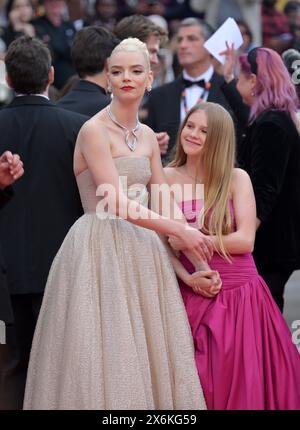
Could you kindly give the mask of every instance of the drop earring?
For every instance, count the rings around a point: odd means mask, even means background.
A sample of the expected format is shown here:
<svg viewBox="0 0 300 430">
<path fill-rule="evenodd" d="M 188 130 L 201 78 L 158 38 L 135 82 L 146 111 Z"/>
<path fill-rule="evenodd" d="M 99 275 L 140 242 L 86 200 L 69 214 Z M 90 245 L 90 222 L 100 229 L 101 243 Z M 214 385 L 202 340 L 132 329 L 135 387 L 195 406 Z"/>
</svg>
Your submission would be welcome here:
<svg viewBox="0 0 300 430">
<path fill-rule="evenodd" d="M 150 91 L 151 93 L 152 87 L 150 84 L 147 88 L 147 90 L 149 93 Z"/>
<path fill-rule="evenodd" d="M 112 92 L 112 88 L 110 82 L 108 82 L 107 87 L 107 92 L 110 93 Z"/>
</svg>

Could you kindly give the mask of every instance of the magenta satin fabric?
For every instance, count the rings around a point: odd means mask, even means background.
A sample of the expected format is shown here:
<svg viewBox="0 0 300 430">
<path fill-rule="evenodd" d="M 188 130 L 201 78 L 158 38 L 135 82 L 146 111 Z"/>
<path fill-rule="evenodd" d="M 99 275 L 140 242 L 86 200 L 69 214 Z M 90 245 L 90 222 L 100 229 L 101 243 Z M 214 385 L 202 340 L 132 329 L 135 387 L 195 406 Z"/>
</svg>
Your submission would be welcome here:
<svg viewBox="0 0 300 430">
<path fill-rule="evenodd" d="M 197 367 L 208 409 L 232 410 L 237 409 L 271 410 L 276 409 L 300 409 L 300 356 L 294 344 L 288 327 L 262 278 L 258 274 L 251 254 L 236 255 L 232 256 L 232 265 L 222 258 L 216 253 L 210 262 L 211 268 L 219 271 L 223 283 L 221 291 L 213 300 L 194 294 L 191 288 L 179 281 L 181 291 L 191 327 L 195 348 L 195 355 Z M 194 226 L 194 214 L 201 209 L 201 201 L 185 201 L 181 208 Z M 194 270 L 192 264 L 182 254 L 181 261 L 191 274 Z"/>
</svg>

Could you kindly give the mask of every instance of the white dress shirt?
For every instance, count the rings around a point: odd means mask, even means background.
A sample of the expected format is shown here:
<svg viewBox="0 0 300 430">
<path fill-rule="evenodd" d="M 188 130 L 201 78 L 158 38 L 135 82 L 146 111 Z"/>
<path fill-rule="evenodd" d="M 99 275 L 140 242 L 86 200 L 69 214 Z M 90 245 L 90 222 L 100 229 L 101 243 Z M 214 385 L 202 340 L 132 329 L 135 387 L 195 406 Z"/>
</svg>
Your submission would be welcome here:
<svg viewBox="0 0 300 430">
<path fill-rule="evenodd" d="M 200 98 L 204 101 L 206 101 L 208 96 L 208 91 L 202 88 L 195 84 L 185 89 L 187 109 L 189 110 L 197 103 Z M 213 75 L 214 71 L 212 64 L 204 73 L 197 77 L 193 77 L 189 76 L 187 72 L 183 69 L 183 78 L 192 81 L 198 81 L 202 79 L 209 83 Z M 184 106 L 183 100 L 181 100 L 181 122 L 182 122 L 186 114 Z"/>
</svg>

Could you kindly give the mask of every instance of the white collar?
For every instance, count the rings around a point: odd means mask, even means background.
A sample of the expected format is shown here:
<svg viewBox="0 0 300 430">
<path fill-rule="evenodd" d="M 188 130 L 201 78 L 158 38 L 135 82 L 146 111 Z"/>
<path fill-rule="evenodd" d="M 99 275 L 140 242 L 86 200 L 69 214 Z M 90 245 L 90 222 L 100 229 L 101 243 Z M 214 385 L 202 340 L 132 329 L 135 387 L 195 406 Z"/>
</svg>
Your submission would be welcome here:
<svg viewBox="0 0 300 430">
<path fill-rule="evenodd" d="M 49 100 L 49 97 L 47 95 L 43 94 L 24 94 L 16 93 L 15 96 L 17 97 L 32 96 L 37 96 L 45 98 L 48 100 Z"/>
<path fill-rule="evenodd" d="M 203 79 L 204 79 L 205 82 L 209 82 L 211 79 L 213 75 L 214 71 L 214 69 L 212 65 L 210 65 L 208 69 L 202 74 L 196 77 L 191 77 L 184 69 L 182 73 L 185 80 L 186 79 L 192 81 L 197 81 Z"/>
</svg>

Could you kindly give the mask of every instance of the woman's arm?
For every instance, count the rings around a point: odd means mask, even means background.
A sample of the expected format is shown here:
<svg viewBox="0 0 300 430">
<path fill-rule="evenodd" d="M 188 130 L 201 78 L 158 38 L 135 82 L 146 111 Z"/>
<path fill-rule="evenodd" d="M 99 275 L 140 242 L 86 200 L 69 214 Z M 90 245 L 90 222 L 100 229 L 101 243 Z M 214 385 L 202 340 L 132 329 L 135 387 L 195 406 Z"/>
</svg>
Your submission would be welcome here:
<svg viewBox="0 0 300 430">
<path fill-rule="evenodd" d="M 228 43 L 226 42 L 227 49 L 221 52 L 220 55 L 224 55 L 225 61 L 223 67 L 223 76 L 225 81 L 221 87 L 222 90 L 236 118 L 238 123 L 237 125 L 242 129 L 248 124 L 250 112 L 250 108 L 244 103 L 241 96 L 236 87 L 237 83 L 234 75 L 234 71 L 237 59 L 236 52 L 233 46 L 230 47 Z"/>
<path fill-rule="evenodd" d="M 152 211 L 135 201 L 128 199 L 120 185 L 118 173 L 113 161 L 107 136 L 107 131 L 105 125 L 99 120 L 94 118 L 86 122 L 81 129 L 77 139 L 76 146 L 84 159 L 98 189 L 97 195 L 105 196 L 109 205 L 109 212 L 115 215 L 119 216 L 136 225 L 170 236 L 174 236 L 180 241 L 182 248 L 190 250 L 199 259 L 203 258 L 203 252 L 201 248 L 204 242 L 201 233 L 194 229 L 190 228 L 175 220 L 171 220 Z M 99 138 L 103 135 L 103 139 Z"/>
<path fill-rule="evenodd" d="M 223 235 L 223 241 L 226 251 L 231 254 L 241 254 L 251 252 L 253 251 L 256 229 L 256 207 L 254 193 L 249 175 L 244 171 L 240 169 L 234 169 L 232 181 L 232 195 L 235 221 L 236 225 L 236 231 L 227 235 Z M 213 243 L 216 249 L 220 251 L 219 243 L 216 236 L 212 236 Z"/>
<path fill-rule="evenodd" d="M 162 215 L 182 223 L 184 225 L 188 228 L 190 228 L 183 213 L 175 200 L 174 193 L 170 192 L 172 187 L 177 186 L 178 188 L 179 194 L 181 194 L 182 186 L 179 184 L 170 184 L 162 166 L 159 148 L 154 134 L 151 129 L 149 131 L 153 146 L 153 149 L 151 161 L 151 166 L 152 176 L 150 181 L 151 207 L 154 211 Z M 189 260 L 191 261 L 197 270 L 211 270 L 206 262 L 212 257 L 213 249 L 210 239 L 201 233 L 203 241 L 202 243 L 204 251 L 201 259 L 197 258 L 193 254 L 186 251 L 184 252 Z"/>
</svg>

